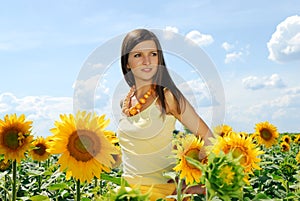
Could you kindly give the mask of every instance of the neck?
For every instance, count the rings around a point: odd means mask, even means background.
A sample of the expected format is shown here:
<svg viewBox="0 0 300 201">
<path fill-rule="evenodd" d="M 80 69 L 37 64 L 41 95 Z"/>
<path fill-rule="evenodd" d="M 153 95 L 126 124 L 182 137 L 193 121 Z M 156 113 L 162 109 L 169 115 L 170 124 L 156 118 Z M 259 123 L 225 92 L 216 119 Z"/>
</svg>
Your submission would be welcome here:
<svg viewBox="0 0 300 201">
<path fill-rule="evenodd" d="M 138 98 L 142 97 L 145 93 L 147 93 L 152 86 L 153 86 L 152 83 L 141 83 L 143 84 L 139 83 L 136 83 L 135 90 L 136 88 L 136 97 Z"/>
</svg>

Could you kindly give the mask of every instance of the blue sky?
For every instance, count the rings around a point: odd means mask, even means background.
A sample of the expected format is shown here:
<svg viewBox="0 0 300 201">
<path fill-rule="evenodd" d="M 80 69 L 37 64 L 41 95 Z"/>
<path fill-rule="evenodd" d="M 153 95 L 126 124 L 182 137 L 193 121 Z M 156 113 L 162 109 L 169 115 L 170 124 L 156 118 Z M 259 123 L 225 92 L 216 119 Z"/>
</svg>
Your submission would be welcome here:
<svg viewBox="0 0 300 201">
<path fill-rule="evenodd" d="M 73 113 L 73 103 L 74 85 L 85 62 L 96 49 L 110 40 L 136 28 L 158 29 L 171 31 L 194 40 L 213 62 L 222 82 L 225 96 L 225 113 L 224 122 L 238 131 L 252 132 L 256 123 L 263 121 L 268 121 L 277 126 L 280 132 L 300 132 L 300 82 L 298 77 L 300 70 L 300 4 L 298 0 L 276 1 L 237 1 L 233 0 L 225 1 L 136 1 L 132 0 L 122 1 L 76 1 L 40 1 L 36 0 L 20 1 L 1 1 L 0 14 L 0 60 L 1 64 L 0 83 L 0 115 L 2 119 L 5 114 L 18 113 L 25 113 L 28 119 L 33 120 L 34 124 L 33 130 L 36 135 L 49 135 L 49 129 L 54 126 L 54 121 L 59 119 L 59 113 Z M 105 113 L 111 120 L 110 128 L 114 129 L 118 119 L 111 117 L 112 105 L 116 101 L 114 96 L 116 83 L 121 84 L 122 76 L 116 60 L 106 73 L 106 77 L 98 84 L 95 107 L 98 113 Z M 190 72 L 186 72 L 183 77 L 189 87 L 193 89 L 200 106 L 196 108 L 205 121 L 210 122 L 210 106 L 202 103 L 209 95 L 202 86 L 203 83 Z M 182 62 L 170 57 L 175 72 L 180 73 Z"/>
</svg>

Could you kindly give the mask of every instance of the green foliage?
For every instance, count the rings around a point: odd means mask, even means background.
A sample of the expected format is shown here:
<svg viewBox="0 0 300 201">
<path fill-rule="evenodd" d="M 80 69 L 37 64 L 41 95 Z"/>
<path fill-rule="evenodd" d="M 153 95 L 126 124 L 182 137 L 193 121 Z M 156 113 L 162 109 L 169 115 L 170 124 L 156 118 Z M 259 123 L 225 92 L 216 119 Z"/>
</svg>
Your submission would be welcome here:
<svg viewBox="0 0 300 201">
<path fill-rule="evenodd" d="M 286 152 L 281 151 L 280 142 L 279 138 L 279 143 L 268 149 L 263 148 L 264 153 L 261 157 L 260 170 L 255 170 L 253 174 L 249 176 L 250 185 L 244 185 L 243 190 L 243 201 L 258 200 L 278 200 L 287 201 L 300 200 L 300 166 L 295 159 L 296 155 L 300 149 L 300 145 L 292 141 L 290 144 L 290 150 Z M 18 200 L 29 201 L 63 201 L 74 200 L 74 196 L 76 192 L 75 182 L 72 180 L 66 180 L 65 173 L 59 171 L 59 167 L 56 163 L 58 159 L 57 155 L 53 155 L 46 161 L 41 163 L 34 161 L 28 157 L 17 166 L 17 194 Z M 98 201 L 129 200 L 125 197 L 130 197 L 130 201 L 148 199 L 148 194 L 144 195 L 139 192 L 138 189 L 131 189 L 125 188 L 129 185 L 121 181 L 121 169 L 115 169 L 110 173 L 105 173 L 101 174 L 101 179 L 95 179 L 90 183 L 84 183 L 81 185 L 82 201 L 100 200 Z M 0 197 L 2 201 L 6 201 L 11 200 L 12 184 L 12 166 L 10 164 L 5 168 L 0 170 Z M 221 159 L 210 159 L 210 173 L 207 173 L 206 179 L 215 177 L 218 169 L 218 164 L 223 163 Z M 222 188 L 221 183 L 209 183 L 207 188 L 214 188 L 219 195 L 226 194 L 224 190 L 218 192 L 217 190 Z M 166 173 L 168 178 L 175 180 L 177 175 L 173 173 Z M 205 200 L 200 196 L 194 196 L 193 201 Z M 288 133 L 292 140 L 296 138 L 294 134 Z M 227 194 L 230 197 L 237 197 L 234 195 Z M 0 162 L 4 160 L 0 155 Z M 215 197 L 213 200 L 222 200 Z M 191 163 L 197 166 L 197 163 Z"/>
<path fill-rule="evenodd" d="M 145 194 L 142 194 L 138 188 L 132 188 L 128 187 L 125 181 L 126 180 L 121 180 L 121 184 L 120 187 L 112 189 L 111 189 L 105 194 L 97 199 L 99 201 L 148 201 L 150 196 L 151 190 Z"/>
<path fill-rule="evenodd" d="M 286 152 L 282 152 L 280 145 L 280 140 L 279 143 L 268 149 L 264 148 L 265 154 L 262 155 L 262 161 L 260 164 L 261 170 L 254 171 L 254 175 L 251 175 L 250 180 L 250 186 L 244 187 L 244 198 L 246 197 L 252 200 L 292 200 L 299 200 L 300 193 L 299 192 L 300 183 L 300 179 L 296 179 L 299 177 L 300 166 L 295 159 L 296 155 L 300 151 L 300 146 L 292 141 L 290 144 L 290 150 Z M 285 133 L 280 136 L 286 135 L 290 135 L 293 140 L 295 134 Z"/>
<path fill-rule="evenodd" d="M 53 155 L 45 162 L 36 162 L 29 158 L 28 158 L 20 163 L 17 168 L 17 179 L 18 183 L 17 196 L 18 200 L 31 201 L 50 200 L 61 201 L 59 200 L 69 201 L 74 200 L 74 196 L 76 191 L 75 181 L 71 180 L 66 180 L 66 175 L 58 169 L 60 168 L 56 163 L 59 157 Z M 99 195 L 106 193 L 109 187 L 121 185 L 120 178 L 121 172 L 116 168 L 109 174 L 103 173 L 100 180 L 95 179 L 94 182 L 82 184 L 81 188 L 82 196 L 82 201 L 93 200 Z M 0 172 L 0 195 L 1 201 L 6 201 L 11 200 L 12 174 L 11 167 L 4 171 Z"/>
</svg>

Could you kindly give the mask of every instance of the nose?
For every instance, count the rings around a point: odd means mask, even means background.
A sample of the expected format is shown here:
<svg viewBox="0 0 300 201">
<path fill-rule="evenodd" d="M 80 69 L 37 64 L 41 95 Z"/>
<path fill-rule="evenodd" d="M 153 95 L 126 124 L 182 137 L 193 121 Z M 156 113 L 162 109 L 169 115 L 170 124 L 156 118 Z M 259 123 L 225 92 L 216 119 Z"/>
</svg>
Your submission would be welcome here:
<svg viewBox="0 0 300 201">
<path fill-rule="evenodd" d="M 144 56 L 143 59 L 143 64 L 145 65 L 149 65 L 150 64 L 150 60 L 149 56 Z"/>
</svg>

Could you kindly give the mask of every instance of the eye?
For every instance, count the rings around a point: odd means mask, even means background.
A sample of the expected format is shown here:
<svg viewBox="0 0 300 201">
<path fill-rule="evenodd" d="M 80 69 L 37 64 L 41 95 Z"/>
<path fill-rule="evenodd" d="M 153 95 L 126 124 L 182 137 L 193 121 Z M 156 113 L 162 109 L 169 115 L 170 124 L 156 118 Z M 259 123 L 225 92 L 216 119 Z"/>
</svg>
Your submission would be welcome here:
<svg viewBox="0 0 300 201">
<path fill-rule="evenodd" d="M 139 53 L 135 53 L 133 56 L 133 57 L 138 58 L 142 55 Z"/>
<path fill-rule="evenodd" d="M 154 57 L 158 55 L 159 54 L 155 51 L 156 52 L 152 52 L 151 55 L 152 56 Z"/>
</svg>

